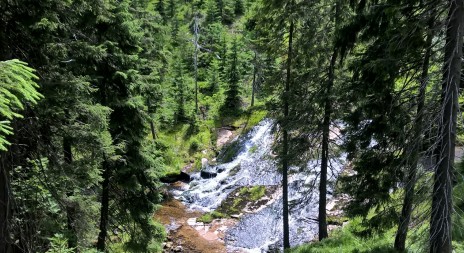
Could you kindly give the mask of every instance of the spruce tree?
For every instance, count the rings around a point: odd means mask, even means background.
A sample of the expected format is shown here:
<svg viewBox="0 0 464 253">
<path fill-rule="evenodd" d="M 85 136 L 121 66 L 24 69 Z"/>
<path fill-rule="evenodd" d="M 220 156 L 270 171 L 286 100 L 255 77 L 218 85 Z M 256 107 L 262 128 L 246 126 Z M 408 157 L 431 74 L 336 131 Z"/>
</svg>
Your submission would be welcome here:
<svg viewBox="0 0 464 253">
<path fill-rule="evenodd" d="M 132 6 L 128 0 L 121 2 L 115 2 L 108 9 L 113 18 L 103 25 L 96 31 L 100 38 L 99 43 L 105 47 L 107 54 L 97 66 L 97 74 L 104 77 L 99 81 L 102 103 L 112 108 L 109 129 L 115 145 L 119 147 L 114 157 L 105 156 L 102 165 L 102 200 L 100 224 L 100 231 L 96 248 L 103 252 L 106 248 L 107 232 L 110 228 L 110 217 L 114 216 L 124 225 L 133 223 L 132 228 L 125 230 L 131 236 L 126 245 L 130 250 L 145 251 L 154 243 L 153 239 L 159 239 L 160 233 L 154 225 L 151 216 L 154 210 L 154 206 L 159 200 L 157 189 L 157 180 L 153 172 L 160 169 L 154 157 L 150 157 L 150 152 L 145 146 L 146 129 L 148 116 L 145 107 L 144 100 L 140 91 L 141 82 L 139 49 L 145 46 L 140 43 L 143 32 L 139 30 L 140 24 L 130 11 Z M 109 207 L 110 201 L 117 208 L 111 213 Z"/>
<path fill-rule="evenodd" d="M 225 93 L 225 99 L 223 107 L 223 111 L 231 114 L 240 111 L 241 106 L 240 87 L 239 83 L 241 79 L 240 76 L 238 55 L 239 51 L 237 38 L 235 38 L 232 43 L 231 49 L 231 53 L 229 57 L 228 76 L 228 88 Z"/>
<path fill-rule="evenodd" d="M 459 88 L 462 66 L 462 55 L 464 16 L 464 1 L 449 1 L 448 3 L 448 12 L 446 36 L 445 53 L 443 69 L 442 94 L 442 103 L 440 127 L 440 131 L 438 137 L 438 146 L 440 150 L 437 167 L 435 171 L 430 230 L 430 253 L 450 253 L 453 251 L 452 244 L 452 188 L 454 168 L 456 134 Z"/>
</svg>

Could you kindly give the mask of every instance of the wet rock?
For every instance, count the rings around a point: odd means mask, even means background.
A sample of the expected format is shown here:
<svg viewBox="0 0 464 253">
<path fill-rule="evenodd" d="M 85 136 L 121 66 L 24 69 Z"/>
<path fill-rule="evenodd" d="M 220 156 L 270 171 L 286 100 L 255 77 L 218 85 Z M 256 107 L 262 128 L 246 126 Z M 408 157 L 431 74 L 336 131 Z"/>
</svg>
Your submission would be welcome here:
<svg viewBox="0 0 464 253">
<path fill-rule="evenodd" d="M 279 253 L 281 252 L 280 247 L 278 244 L 272 244 L 274 245 L 269 245 L 267 249 L 266 248 L 266 253 Z"/>
<path fill-rule="evenodd" d="M 171 174 L 164 177 L 160 178 L 160 181 L 164 183 L 168 183 L 183 182 L 189 183 L 191 180 L 191 179 L 190 175 L 184 172 L 180 172 L 180 174 Z"/>
<path fill-rule="evenodd" d="M 176 252 L 183 252 L 183 247 L 182 246 L 178 246 L 176 247 L 175 247 L 173 251 Z"/>
<path fill-rule="evenodd" d="M 200 173 L 201 178 L 206 179 L 208 179 L 213 178 L 217 176 L 217 172 L 213 171 L 202 170 Z"/>
<path fill-rule="evenodd" d="M 217 173 L 221 173 L 225 171 L 226 168 L 223 166 L 218 166 L 216 169 Z"/>
<path fill-rule="evenodd" d="M 164 247 L 166 249 L 171 249 L 173 247 L 173 243 L 171 242 L 167 242 Z"/>
<path fill-rule="evenodd" d="M 220 154 L 218 155 L 217 160 L 222 163 L 226 163 L 230 162 L 236 158 L 240 152 L 244 148 L 243 143 L 244 145 L 244 140 L 242 139 L 237 139 L 225 145 L 224 146 L 221 150 Z"/>
</svg>

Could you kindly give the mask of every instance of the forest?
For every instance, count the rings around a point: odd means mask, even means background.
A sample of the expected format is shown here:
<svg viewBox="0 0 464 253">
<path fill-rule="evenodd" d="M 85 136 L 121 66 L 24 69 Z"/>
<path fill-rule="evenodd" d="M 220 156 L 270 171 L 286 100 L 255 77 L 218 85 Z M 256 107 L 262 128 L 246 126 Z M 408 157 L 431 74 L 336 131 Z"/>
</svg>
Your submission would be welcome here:
<svg viewBox="0 0 464 253">
<path fill-rule="evenodd" d="M 348 253 L 417 252 L 443 253 L 464 252 L 464 128 L 462 115 L 464 76 L 462 63 L 464 42 L 464 0 L 71 0 L 0 0 L 0 253 L 198 252 L 202 253 L 283 252 L 344 252 Z"/>
</svg>

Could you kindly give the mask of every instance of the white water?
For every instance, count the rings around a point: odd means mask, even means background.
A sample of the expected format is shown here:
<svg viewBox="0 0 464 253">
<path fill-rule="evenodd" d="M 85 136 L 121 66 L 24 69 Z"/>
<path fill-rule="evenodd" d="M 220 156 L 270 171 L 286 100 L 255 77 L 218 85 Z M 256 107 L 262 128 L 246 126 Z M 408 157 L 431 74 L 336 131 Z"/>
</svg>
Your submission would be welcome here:
<svg viewBox="0 0 464 253">
<path fill-rule="evenodd" d="M 278 171 L 277 163 L 272 152 L 272 146 L 274 142 L 274 121 L 266 119 L 256 126 L 245 136 L 238 140 L 241 144 L 241 148 L 235 159 L 228 163 L 209 168 L 209 170 L 218 172 L 217 177 L 210 179 L 202 179 L 199 173 L 192 175 L 194 179 L 184 190 L 175 193 L 189 208 L 206 212 L 212 211 L 220 205 L 232 191 L 242 186 L 267 185 L 281 185 L 282 177 Z M 247 252 L 267 252 L 282 248 L 282 199 L 280 190 L 273 203 L 263 208 L 256 213 L 245 214 L 236 226 L 227 231 L 225 241 L 228 249 L 240 249 Z M 297 172 L 296 168 L 291 169 L 292 173 L 289 179 L 289 187 L 290 215 L 289 220 L 291 245 L 295 246 L 311 240 L 317 237 L 317 223 L 318 201 L 317 178 L 319 161 L 309 161 L 307 172 Z M 345 158 L 331 160 L 332 170 L 332 175 L 328 180 L 333 182 L 338 174 Z M 332 198 L 329 194 L 328 199 Z"/>
</svg>

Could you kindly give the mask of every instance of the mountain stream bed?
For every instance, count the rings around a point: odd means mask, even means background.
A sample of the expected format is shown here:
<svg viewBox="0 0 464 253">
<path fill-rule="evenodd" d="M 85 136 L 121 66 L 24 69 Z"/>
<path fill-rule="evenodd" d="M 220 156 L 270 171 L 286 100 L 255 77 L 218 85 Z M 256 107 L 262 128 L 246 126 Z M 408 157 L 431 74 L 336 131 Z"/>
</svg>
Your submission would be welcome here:
<svg viewBox="0 0 464 253">
<path fill-rule="evenodd" d="M 222 252 L 234 253 L 239 252 L 279 252 L 282 248 L 282 189 L 281 185 L 282 177 L 279 171 L 278 163 L 273 152 L 275 121 L 266 118 L 246 134 L 234 140 L 234 154 L 229 156 L 229 162 L 212 166 L 205 164 L 203 171 L 192 174 L 190 183 L 181 183 L 171 184 L 170 190 L 173 200 L 164 205 L 157 217 L 165 224 L 171 240 L 165 247 L 167 252 L 203 252 L 207 253 Z M 318 159 L 308 162 L 306 169 L 302 171 L 295 167 L 291 167 L 289 175 L 289 192 L 290 214 L 289 221 L 291 246 L 295 246 L 317 239 L 318 193 L 318 169 L 320 165 Z M 341 171 L 345 162 L 344 155 L 330 161 L 332 169 L 329 170 L 328 209 L 329 216 L 340 212 L 336 207 L 338 199 L 332 198 L 332 190 L 338 175 Z M 197 221 L 202 214 L 211 213 L 219 217 L 208 224 Z M 192 240 L 193 235 L 199 238 Z M 167 218 L 159 214 L 164 213 Z M 184 244 L 176 247 L 175 244 Z"/>
</svg>

